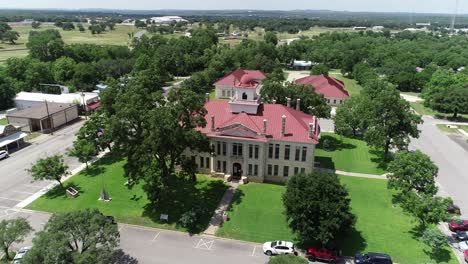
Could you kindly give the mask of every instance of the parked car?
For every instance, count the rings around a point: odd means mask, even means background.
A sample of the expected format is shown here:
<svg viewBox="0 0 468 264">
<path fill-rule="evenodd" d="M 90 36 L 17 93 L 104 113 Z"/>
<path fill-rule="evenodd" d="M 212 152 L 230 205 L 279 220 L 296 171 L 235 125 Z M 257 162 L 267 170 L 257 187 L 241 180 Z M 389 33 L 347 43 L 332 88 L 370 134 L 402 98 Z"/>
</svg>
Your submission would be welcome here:
<svg viewBox="0 0 468 264">
<path fill-rule="evenodd" d="M 21 263 L 21 260 L 24 256 L 31 248 L 32 247 L 24 247 L 20 249 L 16 254 L 13 260 L 13 264 L 17 264 Z"/>
<path fill-rule="evenodd" d="M 338 250 L 332 250 L 325 248 L 320 248 L 310 247 L 307 251 L 307 257 L 310 261 L 321 260 L 329 262 L 333 262 L 339 259 L 339 255 L 337 251 Z"/>
<path fill-rule="evenodd" d="M 284 241 L 274 241 L 272 242 L 267 242 L 263 244 L 263 251 L 267 256 L 282 254 L 295 254 L 295 251 L 294 246 L 292 242 Z"/>
<path fill-rule="evenodd" d="M 467 262 L 468 264 L 468 250 L 467 250 L 465 251 L 464 252 L 464 256 L 465 262 Z"/>
<path fill-rule="evenodd" d="M 455 234 L 455 238 L 460 241 L 463 241 L 468 240 L 468 231 L 457 231 Z"/>
<path fill-rule="evenodd" d="M 370 252 L 366 254 L 356 254 L 354 259 L 354 263 L 364 264 L 391 264 L 393 263 L 390 256 L 386 254 Z"/>
<path fill-rule="evenodd" d="M 8 158 L 9 157 L 9 153 L 8 152 L 4 150 L 0 150 L 0 159 Z"/>
<path fill-rule="evenodd" d="M 446 211 L 451 214 L 461 215 L 459 214 L 461 214 L 461 210 L 460 210 L 459 206 L 456 205 L 452 203 L 448 205 Z"/>
<path fill-rule="evenodd" d="M 468 220 L 459 220 L 461 221 L 452 222 L 448 223 L 448 228 L 449 226 L 450 231 L 454 232 L 459 231 L 468 231 Z"/>
<path fill-rule="evenodd" d="M 467 250 L 468 250 L 468 241 L 463 241 L 458 243 L 458 248 L 463 252 Z"/>
</svg>

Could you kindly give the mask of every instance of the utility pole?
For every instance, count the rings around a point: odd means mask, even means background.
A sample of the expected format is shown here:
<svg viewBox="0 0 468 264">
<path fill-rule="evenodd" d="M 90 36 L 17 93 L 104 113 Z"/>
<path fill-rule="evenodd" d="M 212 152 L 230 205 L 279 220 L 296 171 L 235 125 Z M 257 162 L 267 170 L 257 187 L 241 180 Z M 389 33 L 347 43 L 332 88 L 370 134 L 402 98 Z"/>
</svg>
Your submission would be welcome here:
<svg viewBox="0 0 468 264">
<path fill-rule="evenodd" d="M 55 129 L 54 125 L 53 120 L 50 115 L 47 101 L 45 98 L 44 100 L 46 108 L 47 116 L 51 126 L 51 135 L 53 135 L 53 132 Z"/>
</svg>

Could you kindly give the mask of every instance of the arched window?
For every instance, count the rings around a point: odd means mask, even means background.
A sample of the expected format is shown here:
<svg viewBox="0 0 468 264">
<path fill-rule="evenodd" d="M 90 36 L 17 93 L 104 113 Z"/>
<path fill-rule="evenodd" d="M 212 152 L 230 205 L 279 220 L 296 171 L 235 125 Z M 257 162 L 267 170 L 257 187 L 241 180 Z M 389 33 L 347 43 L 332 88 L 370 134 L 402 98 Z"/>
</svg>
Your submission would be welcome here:
<svg viewBox="0 0 468 264">
<path fill-rule="evenodd" d="M 242 94 L 242 98 L 243 100 L 247 100 L 247 98 L 248 98 L 246 93 L 245 92 Z"/>
</svg>

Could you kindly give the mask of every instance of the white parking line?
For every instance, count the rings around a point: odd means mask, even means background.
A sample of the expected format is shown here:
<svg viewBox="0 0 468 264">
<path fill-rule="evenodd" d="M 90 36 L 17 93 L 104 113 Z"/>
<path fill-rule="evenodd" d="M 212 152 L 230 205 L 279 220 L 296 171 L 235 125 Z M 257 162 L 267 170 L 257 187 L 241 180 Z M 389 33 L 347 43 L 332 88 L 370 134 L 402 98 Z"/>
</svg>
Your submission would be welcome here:
<svg viewBox="0 0 468 264">
<path fill-rule="evenodd" d="M 255 245 L 252 253 L 251 256 L 254 256 L 255 255 L 256 247 Z"/>
<path fill-rule="evenodd" d="M 198 242 L 196 246 L 195 247 L 195 248 L 200 249 L 207 250 L 211 250 L 212 247 L 214 243 L 214 240 L 206 240 L 206 241 L 201 238 Z"/>
<path fill-rule="evenodd" d="M 21 200 L 8 198 L 4 197 L 0 197 L 0 199 L 10 200 L 20 202 L 23 200 Z"/>
<path fill-rule="evenodd" d="M 155 241 L 161 232 L 158 232 L 151 241 L 151 242 L 155 242 Z"/>
</svg>

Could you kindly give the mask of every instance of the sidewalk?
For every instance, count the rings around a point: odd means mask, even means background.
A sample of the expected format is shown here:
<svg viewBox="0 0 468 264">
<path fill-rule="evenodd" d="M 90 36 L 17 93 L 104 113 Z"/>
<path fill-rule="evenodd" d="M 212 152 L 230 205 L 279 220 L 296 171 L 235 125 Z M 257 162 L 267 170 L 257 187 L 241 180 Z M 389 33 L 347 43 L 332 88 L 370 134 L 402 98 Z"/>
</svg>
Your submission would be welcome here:
<svg viewBox="0 0 468 264">
<path fill-rule="evenodd" d="M 320 171 L 337 174 L 340 175 L 355 177 L 368 178 L 385 180 L 387 179 L 386 174 L 381 175 L 369 174 L 360 173 L 348 172 L 331 169 L 317 167 L 313 168 L 318 171 Z"/>
<path fill-rule="evenodd" d="M 230 186 L 226 191 L 223 197 L 222 198 L 220 203 L 215 211 L 213 216 L 210 221 L 209 227 L 204 231 L 204 234 L 211 235 L 215 235 L 219 227 L 223 222 L 223 216 L 224 212 L 226 212 L 230 204 L 239 185 L 239 183 L 230 182 L 229 184 Z"/>
</svg>

